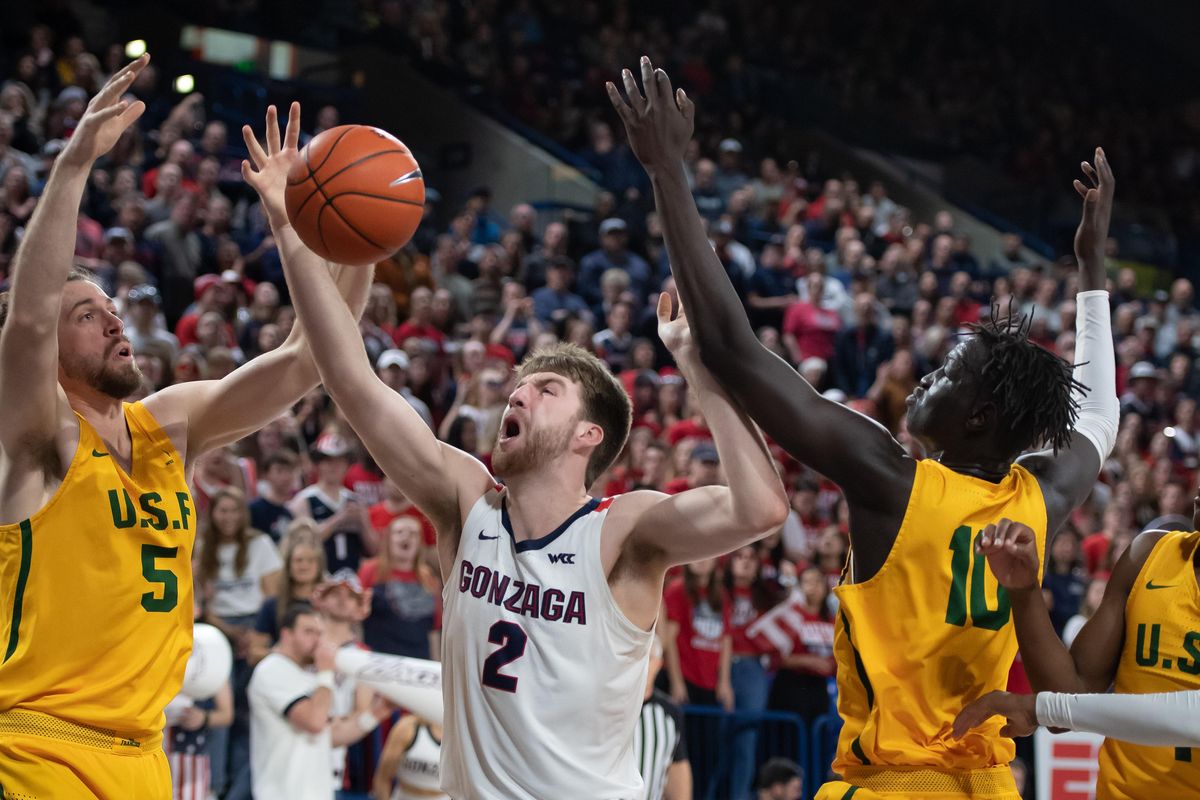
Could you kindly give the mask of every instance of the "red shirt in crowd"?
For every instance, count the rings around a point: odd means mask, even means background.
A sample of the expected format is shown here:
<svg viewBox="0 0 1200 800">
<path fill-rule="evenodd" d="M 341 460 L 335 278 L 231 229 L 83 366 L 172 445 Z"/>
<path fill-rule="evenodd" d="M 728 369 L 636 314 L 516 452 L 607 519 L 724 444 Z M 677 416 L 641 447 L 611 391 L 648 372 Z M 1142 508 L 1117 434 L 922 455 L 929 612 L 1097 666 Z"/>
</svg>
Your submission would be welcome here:
<svg viewBox="0 0 1200 800">
<path fill-rule="evenodd" d="M 422 529 L 422 539 L 425 546 L 436 546 L 436 530 L 430 521 L 414 504 L 400 511 L 396 512 L 391 512 L 383 501 L 369 507 L 368 512 L 369 521 L 373 530 L 383 532 L 393 520 L 401 516 L 410 516 L 419 521 Z"/>
<path fill-rule="evenodd" d="M 1091 575 L 1095 574 L 1103 563 L 1111 545 L 1111 539 L 1102 531 L 1090 535 L 1084 538 L 1081 545 L 1081 549 L 1084 557 L 1086 571 Z"/>
<path fill-rule="evenodd" d="M 746 636 L 746 630 L 753 622 L 759 618 L 760 613 L 754 605 L 750 587 L 733 586 L 731 593 L 730 631 L 732 639 L 732 655 L 746 655 L 755 656 L 760 654 L 759 648 Z"/>
<path fill-rule="evenodd" d="M 724 637 L 730 634 L 731 626 L 731 605 L 726 597 L 722 611 L 714 611 L 704 599 L 698 605 L 693 605 L 686 591 L 682 577 L 671 583 L 664 592 L 664 601 L 668 619 L 680 625 L 676 642 L 683 677 L 686 681 L 698 687 L 712 691 L 716 688 L 719 670 L 721 645 Z"/>
<path fill-rule="evenodd" d="M 836 336 L 842 325 L 841 317 L 836 311 L 823 308 L 808 302 L 797 302 L 788 307 L 783 321 L 783 332 L 795 337 L 800 360 L 815 356 L 829 361 L 834 353 Z"/>
<path fill-rule="evenodd" d="M 348 468 L 344 481 L 344 486 L 356 494 L 363 505 L 371 506 L 381 501 L 383 494 L 383 476 L 369 470 L 360 463 L 354 463 Z"/>
</svg>

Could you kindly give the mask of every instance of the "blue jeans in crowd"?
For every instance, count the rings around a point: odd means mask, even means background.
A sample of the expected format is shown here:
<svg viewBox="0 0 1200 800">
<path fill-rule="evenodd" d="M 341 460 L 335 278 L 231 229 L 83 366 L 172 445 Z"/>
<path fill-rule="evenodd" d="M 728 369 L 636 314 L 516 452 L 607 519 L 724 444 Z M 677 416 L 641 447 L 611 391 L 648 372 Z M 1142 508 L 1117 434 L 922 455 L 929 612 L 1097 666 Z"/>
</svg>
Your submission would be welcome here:
<svg viewBox="0 0 1200 800">
<path fill-rule="evenodd" d="M 759 722 L 739 719 L 740 715 L 751 715 L 763 712 L 766 708 L 771 679 L 759 658 L 746 656 L 734 656 L 731 668 L 731 682 L 735 699 L 735 715 L 724 721 L 722 740 L 731 744 L 721 750 L 719 762 L 705 796 L 710 800 L 716 797 L 717 786 L 724 775 L 729 774 L 729 800 L 745 800 L 756 796 L 752 786 L 757 766 L 757 737 Z"/>
</svg>

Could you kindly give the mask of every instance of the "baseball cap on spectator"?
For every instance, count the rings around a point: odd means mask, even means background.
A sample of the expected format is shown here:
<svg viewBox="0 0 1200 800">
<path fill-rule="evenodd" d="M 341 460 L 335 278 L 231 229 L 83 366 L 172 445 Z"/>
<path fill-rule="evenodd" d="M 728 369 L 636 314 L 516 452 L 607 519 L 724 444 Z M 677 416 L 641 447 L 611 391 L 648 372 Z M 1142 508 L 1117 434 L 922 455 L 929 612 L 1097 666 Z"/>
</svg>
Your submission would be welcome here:
<svg viewBox="0 0 1200 800">
<path fill-rule="evenodd" d="M 691 460 L 696 460 L 707 463 L 720 463 L 719 455 L 716 447 L 712 442 L 704 441 L 697 444 L 694 448 L 690 456 Z"/>
<path fill-rule="evenodd" d="M 736 153 L 741 153 L 743 149 L 742 145 L 738 140 L 731 138 L 726 138 L 719 143 L 719 151 L 723 153 L 727 152 Z"/>
<path fill-rule="evenodd" d="M 42 147 L 39 154 L 44 157 L 50 157 L 57 156 L 66 146 L 67 140 L 61 139 L 52 139 L 46 142 Z"/>
<path fill-rule="evenodd" d="M 195 278 L 193 283 L 195 299 L 199 299 L 209 290 L 221 283 L 221 276 L 211 273 L 206 273 Z"/>
<path fill-rule="evenodd" d="M 1130 381 L 1141 379 L 1145 379 L 1158 380 L 1158 374 L 1157 368 L 1149 362 L 1142 361 L 1135 363 L 1131 369 L 1128 377 Z"/>
<path fill-rule="evenodd" d="M 382 352 L 378 358 L 376 364 L 377 370 L 382 370 L 389 367 L 399 367 L 400 369 L 407 370 L 409 366 L 409 359 L 407 353 L 402 350 L 396 349 L 389 349 Z"/>
<path fill-rule="evenodd" d="M 508 347 L 497 343 L 487 344 L 485 351 L 486 356 L 490 359 L 497 359 L 505 362 L 511 368 L 516 365 L 516 358 L 514 353 Z"/>
<path fill-rule="evenodd" d="M 122 239 L 131 242 L 135 241 L 132 233 L 128 228 L 122 227 L 112 227 L 105 231 L 104 238 L 105 242 L 109 242 L 115 239 Z"/>
<path fill-rule="evenodd" d="M 233 284 L 244 291 L 248 297 L 252 296 L 256 287 L 255 282 L 249 279 L 244 277 L 234 270 L 229 269 L 224 271 L 220 275 L 220 279 L 224 282 Z"/>
<path fill-rule="evenodd" d="M 434 188 L 426 186 L 425 191 L 425 196 L 426 204 L 436 204 L 442 200 L 442 194 Z"/>
<path fill-rule="evenodd" d="M 844 391 L 832 387 L 821 394 L 824 398 L 843 405 L 847 400 L 847 396 Z"/>
<path fill-rule="evenodd" d="M 68 86 L 59 93 L 55 101 L 56 105 L 64 105 L 73 100 L 77 100 L 86 103 L 88 100 L 88 92 L 81 87 L 77 86 Z"/>
<path fill-rule="evenodd" d="M 677 385 L 685 383 L 683 376 L 674 367 L 664 367 L 659 370 L 660 383 L 663 385 Z"/>
<path fill-rule="evenodd" d="M 648 386 L 657 387 L 660 383 L 660 379 L 657 373 L 650 369 L 642 369 L 636 375 L 634 381 L 634 386 Z"/>
<path fill-rule="evenodd" d="M 1159 328 L 1159 323 L 1157 319 L 1152 316 L 1145 316 L 1137 319 L 1135 323 L 1135 332 L 1140 332 L 1148 328 L 1152 328 L 1156 330 Z"/>
<path fill-rule="evenodd" d="M 343 567 L 330 575 L 322 582 L 319 588 L 322 593 L 330 590 L 338 586 L 345 586 L 351 590 L 355 595 L 362 595 L 364 590 L 360 580 L 356 573 L 351 569 L 347 567 Z"/>
<path fill-rule="evenodd" d="M 311 453 L 312 460 L 319 460 L 323 458 L 344 458 L 350 454 L 350 445 L 342 436 L 335 434 L 322 434 L 317 440 Z"/>
<path fill-rule="evenodd" d="M 731 221 L 722 218 L 713 228 L 715 234 L 716 234 L 728 237 L 732 237 L 734 233 L 734 227 Z"/>
<path fill-rule="evenodd" d="M 622 219 L 614 217 L 605 220 L 600 224 L 599 231 L 601 235 L 607 235 L 613 233 L 623 233 L 627 232 L 627 223 Z"/>
<path fill-rule="evenodd" d="M 151 302 L 158 305 L 162 302 L 158 290 L 153 285 L 147 284 L 140 284 L 131 288 L 127 296 L 129 303 L 146 302 Z"/>
<path fill-rule="evenodd" d="M 1169 294 L 1166 290 L 1159 289 L 1154 292 L 1151 299 L 1156 303 L 1165 304 L 1169 302 Z"/>
</svg>

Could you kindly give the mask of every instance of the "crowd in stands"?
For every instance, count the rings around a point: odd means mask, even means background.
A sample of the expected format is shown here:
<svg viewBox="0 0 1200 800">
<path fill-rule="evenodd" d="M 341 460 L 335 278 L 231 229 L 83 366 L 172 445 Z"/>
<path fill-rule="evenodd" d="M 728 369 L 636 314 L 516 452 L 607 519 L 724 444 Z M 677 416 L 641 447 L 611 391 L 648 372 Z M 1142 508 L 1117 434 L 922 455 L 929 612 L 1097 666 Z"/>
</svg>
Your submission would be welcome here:
<svg viewBox="0 0 1200 800">
<path fill-rule="evenodd" d="M 238 3 L 237 13 L 209 8 L 210 20 L 330 48 L 365 40 L 401 52 L 428 71 L 465 88 L 471 98 L 579 152 L 601 172 L 607 187 L 618 194 L 643 182 L 639 171 L 602 123 L 609 117 L 603 82 L 644 54 L 666 69 L 697 103 L 697 138 L 709 152 L 730 135 L 742 142 L 755 163 L 778 155 L 791 127 L 820 123 L 871 145 L 873 138 L 899 150 L 937 158 L 969 155 L 1003 172 L 1024 205 L 1003 207 L 1049 239 L 1063 233 L 1076 214 L 1060 200 L 1083 154 L 1102 141 L 1113 164 L 1138 166 L 1124 173 L 1116 224 L 1138 224 L 1156 232 L 1160 241 L 1149 256 L 1164 264 L 1196 249 L 1200 210 L 1191 187 L 1200 172 L 1194 90 L 1152 31 L 1085 4 L 1049 5 L 1028 1 L 965 11 L 931 0 L 907 3 L 902 11 L 822 3 L 651 0 L 643 3 L 501 0 L 359 0 L 325 4 L 325 18 L 293 18 L 269 0 Z M 1148 18 L 1142 25 L 1171 25 Z"/>
<path fill-rule="evenodd" d="M 644 181 L 612 128 L 592 125 L 591 149 L 611 182 L 589 215 L 562 219 L 524 204 L 496 210 L 485 186 L 458 204 L 430 202 L 414 242 L 381 264 L 360 329 L 380 379 L 407 399 L 443 440 L 488 462 L 512 382 L 512 367 L 534 348 L 564 339 L 596 353 L 620 376 L 634 403 L 634 426 L 624 454 L 591 488 L 598 497 L 646 487 L 671 493 L 724 480 L 709 429 L 656 335 L 655 301 L 673 286 L 658 218 L 646 193 L 623 191 Z M 922 376 L 936 368 L 972 322 L 1008 310 L 1028 316 L 1030 338 L 1071 361 L 1074 351 L 1074 266 L 1033 260 L 1011 235 L 996 252 L 979 252 L 947 212 L 916 220 L 880 184 L 862 185 L 850 174 L 805 174 L 800 153 L 776 153 L 750 168 L 734 128 L 715 142 L 701 137 L 688 163 L 695 198 L 718 254 L 765 346 L 794 366 L 827 397 L 875 418 L 915 455 L 922 455 L 905 430 L 905 399 Z M 233 728 L 212 738 L 214 787 L 235 786 L 246 763 L 246 684 L 277 638 L 290 606 L 345 585 L 363 605 L 351 628 L 366 646 L 379 652 L 437 659 L 441 588 L 431 524 L 373 463 L 320 388 L 262 431 L 197 463 L 192 487 L 201 524 L 195 568 L 200 618 L 227 633 L 237 656 Z M 256 199 L 241 185 L 239 132 L 207 116 L 203 97 L 169 95 L 150 66 L 131 90 L 150 110 L 94 169 L 80 216 L 75 259 L 98 275 L 118 305 L 146 381 L 135 399 L 174 383 L 218 378 L 283 342 L 294 322 L 276 248 Z M 793 511 L 781 531 L 724 559 L 686 565 L 665 589 L 665 690 L 679 703 L 790 711 L 810 720 L 829 711 L 835 586 L 847 556 L 847 512 L 836 486 L 778 453 Z M 1053 541 L 1044 584 L 1056 626 L 1068 641 L 1096 607 L 1105 579 L 1135 533 L 1150 526 L 1189 528 L 1200 446 L 1199 316 L 1191 282 L 1179 278 L 1166 290 L 1143 290 L 1132 270 L 1114 262 L 1110 277 L 1122 418 L 1118 443 L 1093 494 Z M 123 58 L 120 50 L 37 27 L 5 69 L 0 88 L 0 276 L 5 276 L 51 166 L 91 95 Z M 502 41 L 542 42 L 550 32 L 528 2 L 517 2 L 500 33 L 478 34 L 475 70 L 522 69 Z M 577 67 L 633 61 L 625 49 L 657 44 L 622 35 L 622 19 L 600 26 Z M 794 603 L 808 623 L 788 647 L 752 629 L 754 622 L 782 602 Z M 757 753 L 752 733 L 740 734 L 727 766 L 733 785 L 749 791 Z M 702 46 L 680 68 L 689 85 L 732 84 L 733 66 L 706 78 Z M 697 14 L 681 43 L 695 47 L 726 32 L 716 14 Z M 305 108 L 306 136 L 338 123 L 337 108 Z M 370 759 L 346 771 L 346 785 L 366 792 Z M 595 4 L 585 3 L 574 24 L 595 25 Z M 527 82 L 496 71 L 515 92 Z M 375 4 L 384 22 L 392 2 Z"/>
</svg>

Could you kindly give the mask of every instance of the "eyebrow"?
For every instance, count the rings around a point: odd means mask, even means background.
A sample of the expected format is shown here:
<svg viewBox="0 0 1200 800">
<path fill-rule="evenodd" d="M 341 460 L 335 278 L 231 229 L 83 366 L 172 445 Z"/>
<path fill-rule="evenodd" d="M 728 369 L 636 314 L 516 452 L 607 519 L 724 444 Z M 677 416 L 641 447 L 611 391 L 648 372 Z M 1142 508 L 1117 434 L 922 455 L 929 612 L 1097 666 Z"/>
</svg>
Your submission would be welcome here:
<svg viewBox="0 0 1200 800">
<path fill-rule="evenodd" d="M 70 310 L 69 314 L 73 314 L 82 306 L 88 305 L 101 307 L 116 314 L 116 306 L 110 297 L 107 303 L 102 306 L 93 298 L 85 298 L 75 303 Z"/>
<path fill-rule="evenodd" d="M 548 384 L 553 383 L 557 384 L 565 388 L 567 382 L 561 377 L 556 375 L 552 375 L 542 378 L 532 379 L 533 384 L 539 388 Z M 520 382 L 517 388 L 519 388 L 531 379 L 525 379 Z"/>
</svg>

